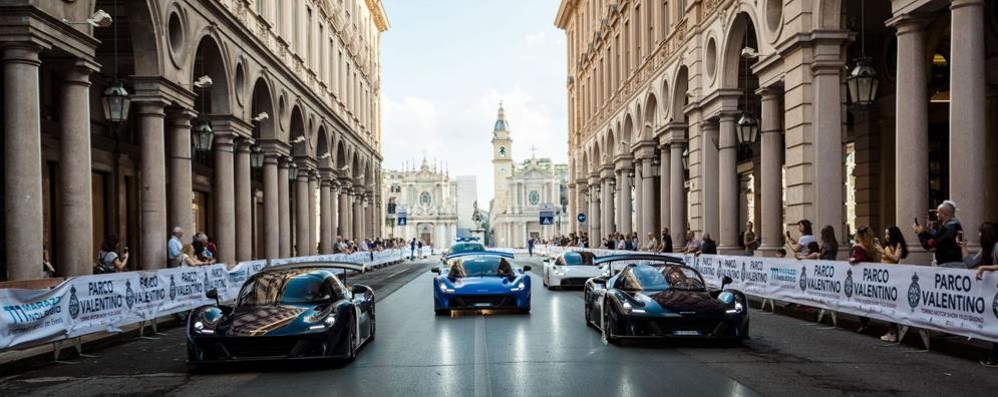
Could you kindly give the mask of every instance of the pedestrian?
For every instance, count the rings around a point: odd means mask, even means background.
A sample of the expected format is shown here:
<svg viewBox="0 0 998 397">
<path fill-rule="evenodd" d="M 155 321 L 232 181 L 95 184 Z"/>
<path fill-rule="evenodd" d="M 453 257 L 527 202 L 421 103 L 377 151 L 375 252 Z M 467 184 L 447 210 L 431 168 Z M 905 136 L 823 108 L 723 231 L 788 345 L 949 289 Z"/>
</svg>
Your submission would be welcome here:
<svg viewBox="0 0 998 397">
<path fill-rule="evenodd" d="M 855 241 L 852 247 L 852 251 L 849 263 L 853 265 L 866 262 L 880 262 L 880 254 L 874 242 L 874 237 L 872 229 L 867 226 L 862 226 L 857 229 L 855 237 Z M 860 316 L 860 325 L 855 332 L 862 333 L 868 328 L 869 321 L 869 317 Z"/>
<path fill-rule="evenodd" d="M 686 237 L 685 235 L 686 244 L 681 252 L 685 254 L 696 254 L 700 252 L 701 247 L 701 243 L 695 236 L 695 232 L 687 228 Z"/>
<path fill-rule="evenodd" d="M 821 229 L 820 238 L 820 242 L 812 242 L 808 244 L 808 255 L 802 255 L 799 253 L 795 255 L 795 259 L 828 260 L 837 260 L 838 244 L 835 234 L 834 229 L 831 225 L 827 225 Z"/>
<path fill-rule="evenodd" d="M 787 253 L 787 252 L 784 248 L 780 248 L 776 250 L 775 257 L 779 259 L 782 259 L 786 257 Z"/>
<path fill-rule="evenodd" d="M 621 233 L 617 233 L 615 237 L 615 241 L 616 247 L 614 247 L 618 250 L 626 250 L 627 248 L 627 242 L 625 236 Z"/>
<path fill-rule="evenodd" d="M 529 238 L 527 243 L 529 256 L 533 256 L 534 247 L 535 243 L 535 239 L 532 237 L 530 238 Z"/>
<path fill-rule="evenodd" d="M 989 356 L 980 362 L 981 365 L 994 368 L 998 367 L 998 342 L 993 342 L 991 351 Z M 994 262 L 989 265 L 983 265 L 977 268 L 977 271 L 975 277 L 977 281 L 981 281 L 983 278 L 985 273 L 998 271 L 998 258 L 993 258 Z M 998 233 L 998 230 L 995 230 L 995 224 L 991 223 L 991 228 L 993 233 Z M 994 256 L 996 251 L 992 250 L 992 256 Z M 982 251 L 983 253 L 983 246 Z"/>
<path fill-rule="evenodd" d="M 877 249 L 880 250 L 882 257 L 881 262 L 884 264 L 898 264 L 908 256 L 908 249 L 903 235 L 897 226 L 891 226 L 885 229 L 884 236 L 886 245 L 882 246 L 877 243 Z M 889 327 L 888 332 L 881 336 L 881 340 L 892 343 L 897 342 L 899 325 L 893 322 Z"/>
<path fill-rule="evenodd" d="M 173 229 L 172 234 L 168 242 L 168 267 L 176 267 L 180 266 L 179 260 L 183 246 L 181 238 L 183 235 L 182 227 L 176 226 Z"/>
<path fill-rule="evenodd" d="M 198 259 L 194 252 L 194 248 L 192 244 L 187 244 L 182 247 L 180 256 L 178 257 L 178 261 L 179 267 L 200 266 L 206 265 L 210 265 L 212 262 L 204 261 Z"/>
<path fill-rule="evenodd" d="M 710 233 L 704 233 L 703 240 L 699 250 L 698 254 L 717 255 L 717 245 L 715 241 L 711 237 Z"/>
<path fill-rule="evenodd" d="M 126 246 L 119 256 L 117 251 L 119 243 L 118 237 L 112 234 L 105 238 L 98 253 L 97 262 L 93 271 L 94 274 L 105 274 L 125 271 L 129 256 L 127 247 Z"/>
<path fill-rule="evenodd" d="M 809 255 L 808 244 L 817 241 L 813 235 L 812 223 L 806 219 L 802 219 L 797 224 L 800 236 L 798 239 L 794 239 L 788 230 L 786 233 L 787 241 L 792 251 L 794 252 L 795 256 L 800 255 L 806 256 Z"/>
<path fill-rule="evenodd" d="M 667 253 L 671 253 L 674 251 L 673 242 L 671 236 L 671 230 L 667 227 L 663 227 L 662 229 L 658 252 Z"/>
<path fill-rule="evenodd" d="M 206 250 L 209 256 L 210 260 L 214 261 L 217 256 L 218 250 L 217 252 L 217 247 L 215 241 L 211 237 L 206 235 L 205 237 L 206 243 Z"/>
<path fill-rule="evenodd" d="M 758 239 L 756 234 L 754 231 L 754 227 L 753 222 L 749 221 L 746 224 L 746 229 L 742 236 L 742 243 L 745 250 L 745 254 L 751 256 L 758 247 Z"/>
<path fill-rule="evenodd" d="M 659 248 L 659 244 L 658 240 L 654 236 L 654 232 L 647 232 L 647 240 L 644 247 L 643 246 L 642 251 L 651 252 L 657 252 Z"/>
<path fill-rule="evenodd" d="M 969 252 L 966 239 L 961 239 L 960 245 L 964 263 L 967 268 L 978 268 L 985 266 L 998 265 L 998 225 L 991 222 L 983 222 L 979 228 L 979 239 L 981 250 L 975 255 L 971 255 Z"/>
<path fill-rule="evenodd" d="M 635 251 L 641 250 L 640 249 L 640 241 L 639 236 L 637 232 L 632 232 L 630 238 L 630 243 L 631 247 L 630 250 Z"/>
<path fill-rule="evenodd" d="M 946 200 L 936 208 L 940 223 L 931 228 L 926 219 L 926 225 L 921 225 L 916 222 L 912 228 L 919 238 L 921 246 L 927 250 L 934 251 L 935 265 L 949 267 L 964 267 L 958 240 L 962 238 L 963 229 L 961 222 L 954 216 L 957 209 L 956 203 L 950 200 Z"/>
</svg>

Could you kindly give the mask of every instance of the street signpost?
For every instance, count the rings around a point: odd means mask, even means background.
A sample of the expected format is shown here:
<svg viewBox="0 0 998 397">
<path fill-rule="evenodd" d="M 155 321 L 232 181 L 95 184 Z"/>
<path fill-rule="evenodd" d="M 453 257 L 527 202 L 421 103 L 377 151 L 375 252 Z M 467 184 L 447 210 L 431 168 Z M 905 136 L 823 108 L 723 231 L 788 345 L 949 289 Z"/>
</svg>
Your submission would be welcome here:
<svg viewBox="0 0 998 397">
<path fill-rule="evenodd" d="M 406 226 L 407 224 L 407 212 L 398 212 L 397 215 L 397 225 L 400 226 Z"/>
<path fill-rule="evenodd" d="M 554 223 L 555 209 L 553 205 L 549 203 L 545 203 L 540 205 L 539 216 L 539 221 L 541 225 L 553 225 Z"/>
</svg>

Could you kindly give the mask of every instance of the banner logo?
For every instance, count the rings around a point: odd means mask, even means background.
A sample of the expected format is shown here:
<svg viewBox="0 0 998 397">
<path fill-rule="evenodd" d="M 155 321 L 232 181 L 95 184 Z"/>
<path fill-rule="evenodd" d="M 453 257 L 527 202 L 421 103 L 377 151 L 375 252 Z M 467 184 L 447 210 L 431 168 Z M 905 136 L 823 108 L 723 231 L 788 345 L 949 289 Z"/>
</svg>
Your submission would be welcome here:
<svg viewBox="0 0 998 397">
<path fill-rule="evenodd" d="M 844 292 L 847 298 L 851 298 L 853 292 L 854 286 L 854 282 L 852 276 L 853 272 L 850 268 L 847 272 L 847 276 L 844 283 Z"/>
<path fill-rule="evenodd" d="M 801 274 L 799 280 L 801 291 L 806 291 L 807 284 L 806 267 L 805 265 L 801 270 Z"/>
<path fill-rule="evenodd" d="M 203 291 L 208 292 L 211 288 L 211 283 L 209 280 L 207 272 L 205 272 L 203 282 Z"/>
<path fill-rule="evenodd" d="M 741 276 L 741 280 L 744 284 L 746 277 L 747 272 L 746 270 L 746 266 L 745 262 L 742 262 Z"/>
<path fill-rule="evenodd" d="M 918 283 L 919 278 L 917 273 L 912 275 L 912 281 L 909 287 L 908 294 L 908 303 L 912 310 L 919 306 L 920 301 L 921 297 L 921 289 Z"/>
<path fill-rule="evenodd" d="M 998 317 L 998 293 L 996 293 L 992 305 L 993 313 L 997 319 Z"/>
<path fill-rule="evenodd" d="M 80 312 L 80 306 L 79 301 L 76 294 L 76 289 L 74 285 L 70 291 L 71 294 L 69 302 L 69 313 L 72 319 L 76 319 Z"/>
<path fill-rule="evenodd" d="M 174 275 L 171 275 L 170 278 L 169 292 L 169 296 L 171 300 L 175 300 L 176 296 L 176 291 L 177 293 Z"/>
<path fill-rule="evenodd" d="M 126 282 L 126 286 L 125 301 L 128 308 L 131 309 L 136 300 L 135 294 L 131 287 L 130 280 Z"/>
</svg>

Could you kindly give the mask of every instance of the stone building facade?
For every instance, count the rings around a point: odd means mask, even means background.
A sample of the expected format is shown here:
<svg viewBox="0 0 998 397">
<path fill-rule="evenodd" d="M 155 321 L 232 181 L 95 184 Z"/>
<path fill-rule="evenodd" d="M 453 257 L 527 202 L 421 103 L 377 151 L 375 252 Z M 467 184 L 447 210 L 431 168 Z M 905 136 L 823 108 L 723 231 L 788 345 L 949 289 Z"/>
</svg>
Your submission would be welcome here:
<svg viewBox="0 0 998 397">
<path fill-rule="evenodd" d="M 408 241 L 414 238 L 439 248 L 449 247 L 456 237 L 458 230 L 458 204 L 460 199 L 457 184 L 451 178 L 446 170 L 442 170 L 438 165 L 431 166 L 425 158 L 418 169 L 405 169 L 401 171 L 385 170 L 382 183 L 386 214 L 395 215 L 386 217 L 391 221 L 389 233 L 392 237 L 402 238 Z M 397 214 L 404 211 L 407 215 L 406 225 L 398 225 Z"/>
<path fill-rule="evenodd" d="M 166 242 L 173 225 L 183 227 L 188 242 L 195 231 L 204 231 L 216 241 L 222 263 L 328 252 L 336 235 L 361 237 L 379 234 L 380 166 L 380 36 L 389 26 L 379 0 L 288 0 L 278 1 L 208 0 L 52 1 L 0 0 L 0 50 L 5 77 L 0 84 L 4 143 L 2 186 L 2 278 L 16 280 L 40 278 L 43 250 L 49 250 L 59 276 L 89 274 L 104 236 L 115 235 L 131 250 L 130 268 L 153 269 L 167 266 Z M 130 104 L 123 112 L 106 112 L 102 106 L 126 98 Z"/>
<path fill-rule="evenodd" d="M 550 159 L 533 157 L 517 165 L 513 159 L 513 144 L 509 122 L 506 120 L 504 108 L 500 105 L 497 120 L 494 126 L 492 142 L 493 146 L 494 186 L 495 195 L 490 208 L 490 225 L 494 238 L 494 245 L 502 247 L 525 248 L 529 239 L 546 239 L 565 234 L 569 225 L 567 210 L 567 203 L 568 164 L 553 164 Z M 541 225 L 539 217 L 541 208 L 549 204 L 555 212 L 554 223 L 550 225 Z"/>
<path fill-rule="evenodd" d="M 679 241 L 687 225 L 696 231 L 712 233 L 723 251 L 736 251 L 745 220 L 754 219 L 766 254 L 783 245 L 783 232 L 801 219 L 835 227 L 841 242 L 860 224 L 879 230 L 899 224 L 914 253 L 914 262 L 927 261 L 910 228 L 913 217 L 922 218 L 942 200 L 952 198 L 961 207 L 957 214 L 971 230 L 984 220 L 998 220 L 998 160 L 994 157 L 998 144 L 998 4 L 981 0 L 562 0 L 555 24 L 567 33 L 571 207 L 603 221 L 584 226 L 597 237 L 613 230 L 647 232 L 667 225 Z M 879 85 L 870 103 L 849 90 L 859 65 L 872 67 Z M 743 114 L 758 120 L 758 140 L 739 140 Z M 634 195 L 623 175 L 636 174 Z M 966 233 L 972 245 L 978 243 L 976 233 Z M 623 200 L 610 199 L 613 190 L 623 195 Z M 623 216 L 633 204 L 635 216 Z M 740 204 L 752 195 L 752 205 Z"/>
</svg>

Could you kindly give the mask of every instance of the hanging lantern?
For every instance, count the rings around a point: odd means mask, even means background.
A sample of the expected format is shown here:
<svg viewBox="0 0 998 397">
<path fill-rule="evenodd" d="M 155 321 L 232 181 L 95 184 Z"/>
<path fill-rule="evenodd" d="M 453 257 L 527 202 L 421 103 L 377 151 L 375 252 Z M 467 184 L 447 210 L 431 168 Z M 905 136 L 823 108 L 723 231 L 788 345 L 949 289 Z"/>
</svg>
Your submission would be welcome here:
<svg viewBox="0 0 998 397">
<path fill-rule="evenodd" d="M 265 158 L 264 150 L 258 144 L 253 144 L 250 148 L 250 164 L 253 169 L 260 169 L 263 167 Z"/>
<path fill-rule="evenodd" d="M 860 58 L 856 60 L 856 64 L 847 80 L 848 88 L 851 101 L 855 104 L 862 106 L 867 106 L 873 103 L 876 98 L 877 89 L 879 84 L 876 71 L 870 62 L 869 58 Z"/>
<path fill-rule="evenodd" d="M 109 122 L 120 124 L 126 120 L 129 112 L 130 102 L 129 93 L 125 88 L 121 80 L 113 79 L 108 88 L 103 92 L 101 97 L 105 118 Z"/>
<path fill-rule="evenodd" d="M 288 174 L 289 180 L 294 181 L 297 179 L 299 170 L 297 165 L 292 161 L 289 161 L 288 168 Z"/>
<path fill-rule="evenodd" d="M 745 111 L 737 122 L 738 136 L 739 143 L 743 145 L 750 145 L 755 143 L 758 137 L 759 129 L 759 124 L 756 118 Z"/>
<path fill-rule="evenodd" d="M 192 129 L 192 140 L 194 147 L 197 152 L 205 153 L 211 150 L 213 138 L 213 130 L 209 121 L 205 120 L 202 120 Z"/>
<path fill-rule="evenodd" d="M 629 182 L 632 187 L 634 186 L 635 175 L 635 171 L 632 169 L 633 170 L 628 170 L 627 179 L 628 177 Z"/>
</svg>

